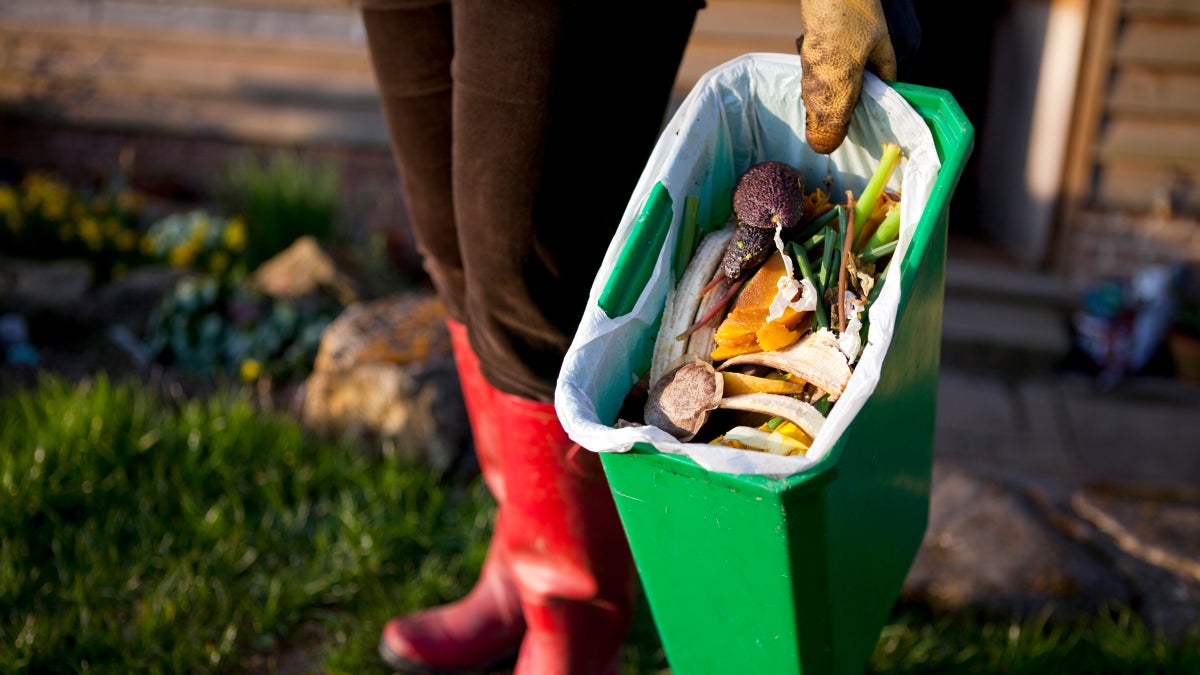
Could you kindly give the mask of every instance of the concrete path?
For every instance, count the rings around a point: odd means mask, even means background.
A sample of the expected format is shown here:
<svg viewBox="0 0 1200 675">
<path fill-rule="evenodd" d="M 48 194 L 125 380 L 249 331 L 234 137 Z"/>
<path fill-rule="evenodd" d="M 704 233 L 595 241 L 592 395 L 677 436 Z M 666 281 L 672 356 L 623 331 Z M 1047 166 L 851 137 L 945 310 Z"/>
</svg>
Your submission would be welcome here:
<svg viewBox="0 0 1200 675">
<path fill-rule="evenodd" d="M 1036 302 L 1014 290 L 986 301 L 963 298 L 972 294 L 959 260 L 948 268 L 931 513 L 925 541 L 907 580 L 902 598 L 948 609 L 976 606 L 1002 611 L 1093 610 L 1106 605 L 1134 606 L 1151 626 L 1175 636 L 1200 629 L 1200 384 L 1172 377 L 1134 376 L 1105 391 L 1087 374 L 1055 368 L 1070 347 L 1063 296 Z M 1013 310 L 1039 318 L 1024 321 L 1025 331 L 1010 330 Z M 979 340 L 979 335 L 1008 338 Z"/>
</svg>

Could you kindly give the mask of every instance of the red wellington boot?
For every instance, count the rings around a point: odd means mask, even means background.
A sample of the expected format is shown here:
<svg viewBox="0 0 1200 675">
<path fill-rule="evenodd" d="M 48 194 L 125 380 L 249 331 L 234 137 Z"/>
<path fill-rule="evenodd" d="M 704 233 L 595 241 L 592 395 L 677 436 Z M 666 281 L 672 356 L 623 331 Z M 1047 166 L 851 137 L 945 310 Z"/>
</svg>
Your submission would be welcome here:
<svg viewBox="0 0 1200 675">
<path fill-rule="evenodd" d="M 636 574 L 629 547 L 598 455 L 573 443 L 563 430 L 553 406 L 497 392 L 494 399 L 506 443 L 504 462 L 508 496 L 505 547 L 509 567 L 519 590 L 527 627 L 515 670 L 516 675 L 588 675 L 618 673 L 621 663 L 621 649 L 633 619 Z"/>
<path fill-rule="evenodd" d="M 503 473 L 500 454 L 503 430 L 497 427 L 498 418 L 494 398 L 497 393 L 481 376 L 477 357 L 469 346 L 466 328 L 460 323 L 447 321 L 482 474 L 497 503 L 497 516 L 488 555 L 477 583 L 465 597 L 453 603 L 390 620 L 383 629 L 379 650 L 384 660 L 399 672 L 425 675 L 488 672 L 513 663 L 526 630 L 518 592 L 506 559 L 505 533 L 509 528 L 507 485 Z"/>
</svg>

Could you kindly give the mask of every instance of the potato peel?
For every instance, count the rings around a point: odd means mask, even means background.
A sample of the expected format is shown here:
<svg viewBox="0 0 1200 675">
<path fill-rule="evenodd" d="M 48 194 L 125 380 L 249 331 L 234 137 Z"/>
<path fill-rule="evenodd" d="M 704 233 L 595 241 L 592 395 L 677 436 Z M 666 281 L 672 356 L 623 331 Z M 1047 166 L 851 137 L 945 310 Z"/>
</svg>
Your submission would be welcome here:
<svg viewBox="0 0 1200 675">
<path fill-rule="evenodd" d="M 723 377 L 707 362 L 693 355 L 685 355 L 672 364 L 665 374 L 654 383 L 649 392 L 644 411 L 645 423 L 655 426 L 685 442 L 691 440 L 702 427 L 713 410 L 717 409 L 724 394 Z"/>
</svg>

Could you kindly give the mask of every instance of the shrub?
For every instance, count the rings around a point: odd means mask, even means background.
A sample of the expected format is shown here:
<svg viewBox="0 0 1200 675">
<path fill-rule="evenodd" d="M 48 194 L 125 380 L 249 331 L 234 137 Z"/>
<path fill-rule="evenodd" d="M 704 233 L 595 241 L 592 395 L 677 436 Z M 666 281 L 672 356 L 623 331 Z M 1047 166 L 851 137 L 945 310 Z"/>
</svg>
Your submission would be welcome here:
<svg viewBox="0 0 1200 675">
<path fill-rule="evenodd" d="M 340 178 L 336 168 L 331 163 L 308 161 L 296 153 L 281 152 L 264 159 L 246 155 L 232 163 L 228 173 L 215 190 L 217 198 L 226 212 L 241 215 L 247 227 L 245 255 L 251 270 L 288 246 L 301 236 L 308 235 L 325 242 L 332 236 L 336 220 Z"/>
<path fill-rule="evenodd" d="M 249 382 L 268 375 L 280 379 L 302 378 L 310 371 L 324 330 L 341 309 L 336 302 L 319 297 L 290 300 L 273 298 L 234 278 L 199 275 L 182 279 L 153 312 L 147 328 L 145 342 L 152 359 L 196 375 L 213 377 L 230 375 Z"/>
<path fill-rule="evenodd" d="M 144 200 L 140 194 L 132 190 L 88 191 L 80 190 L 49 174 L 34 171 L 15 184 L 0 184 L 0 253 L 9 256 L 40 260 L 74 258 L 87 260 L 92 266 L 95 280 L 100 283 L 123 276 L 133 266 L 147 262 L 150 254 L 140 228 L 139 220 Z"/>
<path fill-rule="evenodd" d="M 169 263 L 173 266 L 205 273 L 220 278 L 226 277 L 241 278 L 247 274 L 246 252 L 247 242 L 246 225 L 240 217 L 227 218 L 211 214 L 203 210 L 195 210 L 188 212 L 169 215 L 151 225 L 146 235 L 147 248 L 154 256 Z"/>
</svg>

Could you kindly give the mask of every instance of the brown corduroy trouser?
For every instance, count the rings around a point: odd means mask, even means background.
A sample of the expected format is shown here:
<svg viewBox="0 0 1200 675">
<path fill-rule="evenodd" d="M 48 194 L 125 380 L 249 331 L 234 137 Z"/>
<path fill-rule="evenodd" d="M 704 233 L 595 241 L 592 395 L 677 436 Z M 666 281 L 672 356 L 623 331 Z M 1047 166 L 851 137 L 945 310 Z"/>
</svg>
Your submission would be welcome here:
<svg viewBox="0 0 1200 675">
<path fill-rule="evenodd" d="M 450 317 L 466 325 L 485 378 L 502 392 L 550 403 L 561 362 L 576 329 L 600 263 L 660 131 L 682 55 L 702 0 L 605 1 L 545 0 L 363 0 L 362 11 L 367 40 L 415 239 L 425 267 Z"/>
</svg>

